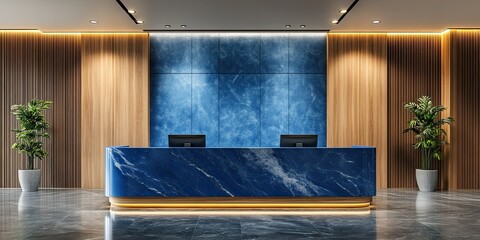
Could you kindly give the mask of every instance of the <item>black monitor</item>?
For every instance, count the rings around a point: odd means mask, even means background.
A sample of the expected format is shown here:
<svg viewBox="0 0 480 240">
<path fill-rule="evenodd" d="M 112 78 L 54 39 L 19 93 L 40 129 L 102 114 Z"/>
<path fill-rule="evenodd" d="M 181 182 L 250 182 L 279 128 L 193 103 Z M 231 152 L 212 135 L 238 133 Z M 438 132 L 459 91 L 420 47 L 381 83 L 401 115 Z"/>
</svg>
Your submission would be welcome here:
<svg viewBox="0 0 480 240">
<path fill-rule="evenodd" d="M 317 143 L 318 135 L 314 134 L 310 134 L 306 135 L 281 135 L 280 142 L 280 147 L 317 147 Z"/>
<path fill-rule="evenodd" d="M 170 147 L 205 147 L 206 145 L 206 139 L 205 135 L 168 135 L 169 148 Z"/>
</svg>

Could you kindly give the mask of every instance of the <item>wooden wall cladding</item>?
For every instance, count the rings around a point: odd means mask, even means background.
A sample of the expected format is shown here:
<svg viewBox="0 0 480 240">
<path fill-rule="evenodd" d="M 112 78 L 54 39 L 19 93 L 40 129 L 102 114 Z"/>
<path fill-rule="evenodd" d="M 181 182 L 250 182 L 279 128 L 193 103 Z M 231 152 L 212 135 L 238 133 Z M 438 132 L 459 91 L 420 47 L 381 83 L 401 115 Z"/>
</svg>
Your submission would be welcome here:
<svg viewBox="0 0 480 240">
<path fill-rule="evenodd" d="M 43 161 L 36 160 L 35 166 L 42 169 L 41 187 L 80 187 L 80 113 L 80 36 L 76 34 L 61 34 L 49 35 L 36 32 L 24 32 L 0 31 L 0 64 L 1 68 L 0 77 L 1 118 L 0 167 L 0 187 L 19 187 L 17 175 L 19 169 L 26 167 L 25 156 L 9 148 L 15 140 L 15 135 L 10 131 L 17 126 L 16 119 L 10 113 L 10 105 L 15 104 L 23 104 L 34 98 L 53 100 L 54 104 L 46 113 L 46 117 L 51 125 L 50 133 L 52 138 L 46 141 L 46 148 L 50 155 Z"/>
<path fill-rule="evenodd" d="M 444 72 L 445 74 L 442 80 L 442 86 L 446 89 L 442 92 L 445 96 L 443 99 L 445 105 L 450 106 L 450 114 L 456 121 L 450 128 L 450 148 L 448 153 L 450 162 L 449 167 L 449 189 L 480 189 L 480 93 L 480 30 L 450 30 L 445 33 L 443 47 L 446 51 L 443 60 Z"/>
<path fill-rule="evenodd" d="M 82 161 L 82 180 L 81 184 L 82 188 L 104 188 L 104 147 L 114 145 L 148 146 L 149 135 L 149 97 L 148 90 L 149 73 L 148 69 L 149 63 L 149 45 L 148 34 L 82 34 L 82 95 L 81 99 L 82 117 L 81 135 Z"/>
<path fill-rule="evenodd" d="M 402 134 L 403 129 L 407 128 L 407 123 L 413 116 L 403 109 L 403 105 L 408 102 L 414 102 L 420 97 L 424 95 L 431 96 L 434 104 L 441 104 L 441 34 L 388 34 L 388 87 L 388 188 L 416 188 L 415 169 L 419 168 L 421 159 L 419 151 L 413 148 L 411 144 L 415 142 L 414 133 Z M 440 187 L 443 187 L 445 180 L 443 171 L 442 162 L 434 161 L 434 169 L 439 169 Z"/>
<path fill-rule="evenodd" d="M 387 60 L 387 34 L 328 34 L 328 65 L 327 100 L 327 146 L 332 147 L 337 146 L 368 145 L 377 147 L 377 188 L 387 188 Z"/>
</svg>

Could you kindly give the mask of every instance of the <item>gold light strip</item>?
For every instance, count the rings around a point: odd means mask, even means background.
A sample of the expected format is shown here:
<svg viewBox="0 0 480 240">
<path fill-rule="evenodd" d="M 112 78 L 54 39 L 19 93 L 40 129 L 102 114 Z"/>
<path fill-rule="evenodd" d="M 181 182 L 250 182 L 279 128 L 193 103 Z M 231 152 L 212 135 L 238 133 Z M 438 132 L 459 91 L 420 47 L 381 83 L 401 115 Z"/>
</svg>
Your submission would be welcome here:
<svg viewBox="0 0 480 240">
<path fill-rule="evenodd" d="M 336 211 L 328 210 L 276 210 L 272 211 L 258 210 L 246 210 L 242 211 L 236 210 L 227 210 L 223 211 L 213 210 L 202 210 L 198 211 L 186 210 L 174 210 L 152 211 L 127 211 L 109 210 L 115 216 L 183 216 L 203 216 L 207 215 L 224 216 L 234 216 L 265 215 L 271 215 L 276 216 L 280 215 L 297 216 L 322 216 L 326 215 L 331 216 L 339 216 L 362 215 L 370 215 L 370 208 L 365 208 L 360 210 L 334 210 Z"/>
<path fill-rule="evenodd" d="M 112 203 L 112 206 L 127 208 L 363 208 L 371 206 L 370 205 L 369 201 L 364 203 Z"/>
</svg>

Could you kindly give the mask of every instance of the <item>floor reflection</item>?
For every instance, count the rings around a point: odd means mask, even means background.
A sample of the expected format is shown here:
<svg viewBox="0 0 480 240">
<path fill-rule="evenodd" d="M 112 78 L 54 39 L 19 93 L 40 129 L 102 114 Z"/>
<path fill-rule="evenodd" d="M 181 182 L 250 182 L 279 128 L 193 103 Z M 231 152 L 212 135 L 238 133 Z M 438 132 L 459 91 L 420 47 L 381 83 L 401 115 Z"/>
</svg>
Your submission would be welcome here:
<svg viewBox="0 0 480 240">
<path fill-rule="evenodd" d="M 138 238 L 148 238 L 159 234 L 166 239 L 288 239 L 306 239 L 310 238 L 319 239 L 338 236 L 339 232 L 344 232 L 343 237 L 354 237 L 360 234 L 375 239 L 376 229 L 375 219 L 367 220 L 371 213 L 369 208 L 356 210 L 235 210 L 175 210 L 154 210 L 150 209 L 142 210 L 111 211 L 105 215 L 105 239 Z"/>
<path fill-rule="evenodd" d="M 287 214 L 277 211 L 250 212 L 241 214 L 231 211 L 198 212 L 186 211 L 130 211 L 124 212 L 110 211 L 110 205 L 102 190 L 61 189 L 49 190 L 43 189 L 35 193 L 23 193 L 18 189 L 0 189 L 0 239 L 157 239 L 464 239 L 480 239 L 480 190 L 435 192 L 431 193 L 423 193 L 413 189 L 397 189 L 379 190 L 374 200 L 374 209 L 367 211 L 338 213 L 325 211 L 318 213 L 314 211 L 306 212 L 297 211 Z"/>
</svg>

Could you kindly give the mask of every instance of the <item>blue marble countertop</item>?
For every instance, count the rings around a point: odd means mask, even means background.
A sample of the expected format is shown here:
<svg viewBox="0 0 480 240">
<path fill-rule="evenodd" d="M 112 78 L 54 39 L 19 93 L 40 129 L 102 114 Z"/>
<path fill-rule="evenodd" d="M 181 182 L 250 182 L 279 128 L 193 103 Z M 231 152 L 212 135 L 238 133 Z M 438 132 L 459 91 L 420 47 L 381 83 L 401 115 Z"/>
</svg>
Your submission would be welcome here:
<svg viewBox="0 0 480 240">
<path fill-rule="evenodd" d="M 375 147 L 330 148 L 180 148 L 144 147 L 136 148 L 122 147 L 107 147 L 105 158 L 106 183 L 105 190 L 106 196 L 113 197 L 365 197 L 376 196 L 376 157 Z"/>
</svg>

